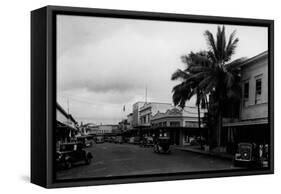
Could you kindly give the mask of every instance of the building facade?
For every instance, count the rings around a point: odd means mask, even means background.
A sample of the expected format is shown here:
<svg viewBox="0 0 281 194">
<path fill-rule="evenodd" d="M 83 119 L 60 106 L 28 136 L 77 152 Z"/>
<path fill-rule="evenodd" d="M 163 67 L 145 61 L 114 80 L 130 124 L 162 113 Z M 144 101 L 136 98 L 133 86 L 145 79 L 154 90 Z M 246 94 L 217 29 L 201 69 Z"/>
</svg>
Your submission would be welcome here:
<svg viewBox="0 0 281 194">
<path fill-rule="evenodd" d="M 56 106 L 56 134 L 55 134 L 57 149 L 60 144 L 61 143 L 65 143 L 70 141 L 73 140 L 73 139 L 78 132 L 77 122 L 76 121 L 73 117 L 73 116 L 69 114 L 57 103 Z"/>
<path fill-rule="evenodd" d="M 226 119 L 223 124 L 224 128 L 224 134 L 226 134 L 227 144 L 233 144 L 241 142 L 254 142 L 258 144 L 264 144 L 268 143 L 269 139 L 268 111 L 268 52 L 266 51 L 245 61 L 240 67 L 241 69 L 241 75 L 242 97 L 240 101 L 240 109 L 239 114 L 236 118 L 232 119 Z"/>
<path fill-rule="evenodd" d="M 77 125 L 77 124 L 76 120 L 71 116 L 73 115 L 68 114 L 57 102 L 56 109 L 56 118 L 57 122 L 61 122 L 59 123 L 66 125 L 75 129 L 76 129 Z"/>
<path fill-rule="evenodd" d="M 120 133 L 120 130 L 119 125 L 90 125 L 92 126 L 88 126 L 89 130 L 89 135 L 109 135 L 116 134 Z"/>
<path fill-rule="evenodd" d="M 137 102 L 133 104 L 132 119 L 132 126 L 135 127 L 139 126 L 140 124 L 140 116 L 139 112 L 141 107 L 146 103 L 144 102 Z"/>
<path fill-rule="evenodd" d="M 131 113 L 127 115 L 127 119 L 128 125 L 127 126 L 127 130 L 132 130 L 133 128 L 133 113 Z"/>
<path fill-rule="evenodd" d="M 181 146 L 190 144 L 190 137 L 201 136 L 203 131 L 205 129 L 203 125 L 200 126 L 201 130 L 199 130 L 198 119 L 198 111 L 197 107 L 192 107 L 188 106 L 183 109 L 177 108 L 176 107 L 166 110 L 168 111 L 162 112 L 158 111 L 151 119 L 151 124 L 154 131 L 158 132 L 160 136 L 169 136 L 171 140 L 172 144 L 181 145 Z M 200 119 L 202 120 L 205 110 L 200 110 Z"/>
<path fill-rule="evenodd" d="M 139 112 L 140 120 L 140 126 L 148 127 L 151 126 L 151 122 L 150 121 L 152 116 L 153 116 L 159 112 L 166 112 L 167 110 L 172 108 L 174 106 L 170 103 L 166 103 L 152 102 L 148 102 L 150 103 L 146 103 L 140 108 Z"/>
</svg>

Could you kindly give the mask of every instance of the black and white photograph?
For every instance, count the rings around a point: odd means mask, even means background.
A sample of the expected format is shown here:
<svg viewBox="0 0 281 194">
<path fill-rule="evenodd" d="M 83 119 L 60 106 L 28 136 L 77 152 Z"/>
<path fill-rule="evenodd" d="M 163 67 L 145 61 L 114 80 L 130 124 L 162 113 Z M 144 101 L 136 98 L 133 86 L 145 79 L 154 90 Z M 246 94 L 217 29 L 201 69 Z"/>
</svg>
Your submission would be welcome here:
<svg viewBox="0 0 281 194">
<path fill-rule="evenodd" d="M 269 87 L 269 32 L 267 27 L 214 23 L 171 21 L 72 15 L 56 14 L 56 105 L 55 154 L 55 180 L 62 180 L 164 174 L 203 172 L 214 172 L 236 170 L 270 169 L 270 156 Z"/>
</svg>

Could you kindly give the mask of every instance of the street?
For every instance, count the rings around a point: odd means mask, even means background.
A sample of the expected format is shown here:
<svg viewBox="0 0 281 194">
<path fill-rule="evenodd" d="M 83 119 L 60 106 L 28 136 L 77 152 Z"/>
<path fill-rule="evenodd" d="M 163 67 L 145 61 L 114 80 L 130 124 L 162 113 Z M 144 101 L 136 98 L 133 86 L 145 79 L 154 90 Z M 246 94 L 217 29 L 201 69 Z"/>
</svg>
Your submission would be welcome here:
<svg viewBox="0 0 281 194">
<path fill-rule="evenodd" d="M 152 148 L 144 148 L 137 145 L 125 144 L 104 143 L 100 144 L 95 144 L 91 147 L 86 149 L 94 155 L 90 165 L 78 164 L 70 169 L 57 171 L 57 179 L 87 178 L 94 177 L 104 177 L 128 175 L 148 174 L 167 173 L 183 172 L 200 171 L 213 170 L 234 169 L 232 161 L 226 160 L 204 155 L 172 149 L 171 154 L 157 154 L 153 152 Z"/>
</svg>

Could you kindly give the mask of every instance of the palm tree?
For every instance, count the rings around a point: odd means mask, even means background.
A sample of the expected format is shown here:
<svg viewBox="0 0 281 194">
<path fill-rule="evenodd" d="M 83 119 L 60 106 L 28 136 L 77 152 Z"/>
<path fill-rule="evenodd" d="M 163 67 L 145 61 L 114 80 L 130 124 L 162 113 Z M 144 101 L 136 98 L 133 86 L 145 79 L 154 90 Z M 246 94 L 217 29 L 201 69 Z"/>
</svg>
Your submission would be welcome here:
<svg viewBox="0 0 281 194">
<path fill-rule="evenodd" d="M 193 96 L 197 90 L 201 91 L 203 96 L 209 96 L 209 102 L 216 111 L 217 119 L 216 139 L 215 146 L 221 146 L 222 114 L 227 111 L 226 105 L 239 99 L 240 99 L 240 87 L 239 83 L 240 79 L 239 69 L 236 67 L 246 59 L 242 58 L 231 61 L 231 57 L 235 52 L 239 39 L 235 37 L 235 31 L 230 34 L 228 41 L 226 40 L 225 27 L 218 26 L 217 34 L 215 39 L 212 33 L 208 30 L 204 32 L 209 48 L 207 52 L 191 53 L 184 57 L 187 67 L 184 71 L 178 70 L 172 75 L 172 80 L 178 79 L 182 79 L 182 82 L 173 88 L 173 99 L 174 103 L 184 106 L 185 102 L 190 99 L 190 96 Z"/>
<path fill-rule="evenodd" d="M 194 79 L 192 79 L 192 76 L 189 71 L 191 67 L 195 67 L 197 63 L 196 61 L 196 57 L 197 56 L 190 52 L 189 56 L 183 56 L 182 58 L 183 62 L 187 65 L 186 69 L 183 71 L 179 69 L 174 73 L 173 74 L 171 79 L 174 80 L 181 80 L 182 82 L 174 87 L 173 90 L 173 101 L 175 105 L 179 105 L 182 108 L 186 107 L 185 106 L 186 101 L 191 99 L 192 96 L 196 95 L 196 103 L 195 103 L 198 109 L 198 127 L 200 132 L 201 132 L 201 128 L 200 107 L 202 108 L 206 108 L 208 104 L 207 101 L 207 97 L 205 93 L 198 87 L 199 85 L 198 81 Z M 200 137 L 200 141 L 201 147 L 202 149 L 202 138 L 201 140 L 202 135 L 201 133 Z M 205 53 L 197 53 L 197 55 L 203 55 L 207 53 Z"/>
</svg>

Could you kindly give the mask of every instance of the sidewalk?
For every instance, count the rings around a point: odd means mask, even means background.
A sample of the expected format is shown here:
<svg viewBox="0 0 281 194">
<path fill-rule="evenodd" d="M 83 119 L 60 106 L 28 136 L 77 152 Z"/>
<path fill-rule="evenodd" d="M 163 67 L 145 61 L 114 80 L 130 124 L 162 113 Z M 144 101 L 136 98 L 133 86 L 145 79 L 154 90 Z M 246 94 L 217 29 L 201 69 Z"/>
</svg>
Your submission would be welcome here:
<svg viewBox="0 0 281 194">
<path fill-rule="evenodd" d="M 205 151 L 200 149 L 200 146 L 173 146 L 174 148 L 178 150 L 192 152 L 206 155 L 213 156 L 225 159 L 231 160 L 233 159 L 233 155 L 226 153 L 222 153 L 209 151 Z"/>
</svg>

